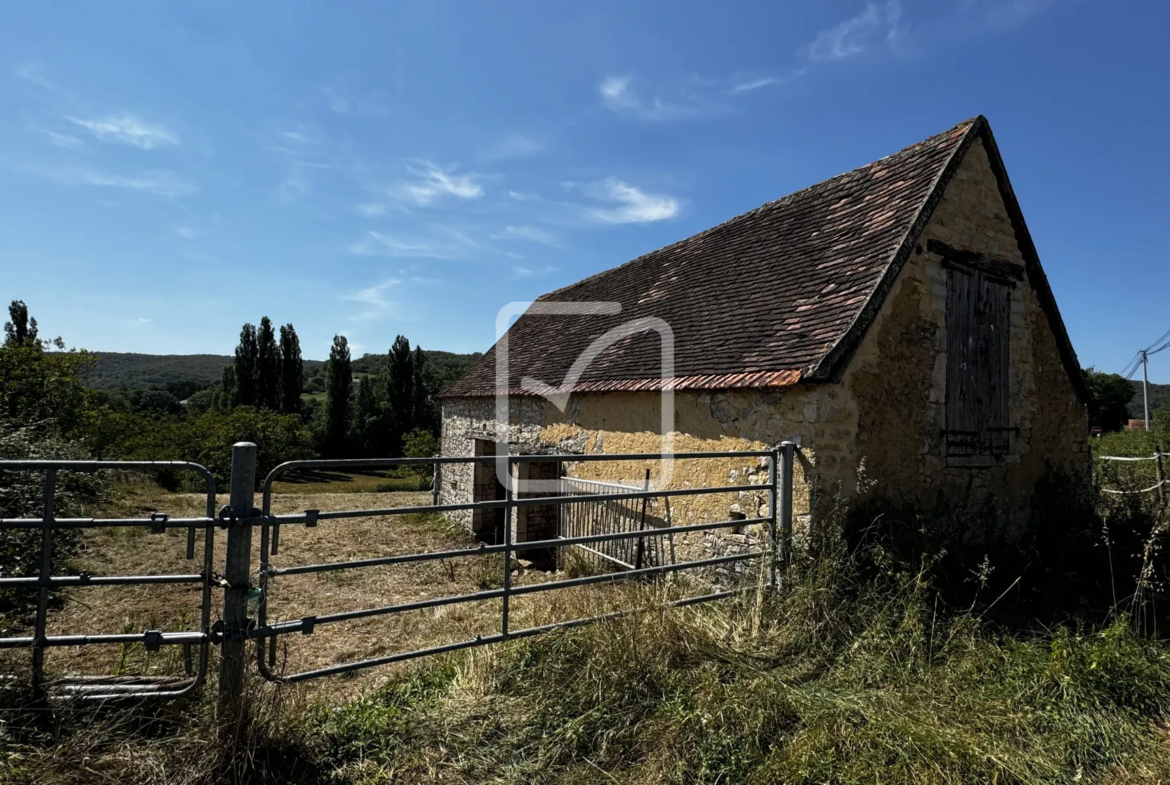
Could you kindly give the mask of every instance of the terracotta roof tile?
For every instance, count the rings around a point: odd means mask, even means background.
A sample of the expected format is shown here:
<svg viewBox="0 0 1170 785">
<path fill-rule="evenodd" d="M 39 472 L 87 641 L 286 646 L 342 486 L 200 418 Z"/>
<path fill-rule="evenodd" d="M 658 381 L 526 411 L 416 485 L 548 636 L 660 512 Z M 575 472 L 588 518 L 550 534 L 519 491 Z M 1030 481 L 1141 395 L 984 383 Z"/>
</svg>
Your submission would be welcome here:
<svg viewBox="0 0 1170 785">
<path fill-rule="evenodd" d="M 696 235 L 541 297 L 538 303 L 601 301 L 622 303 L 618 315 L 561 316 L 525 314 L 508 331 L 509 391 L 525 395 L 520 379 L 528 376 L 558 387 L 585 348 L 609 330 L 630 320 L 652 317 L 666 321 L 675 336 L 675 389 L 758 387 L 795 383 L 821 360 L 849 330 L 882 279 L 952 157 L 979 117 L 878 161 L 776 200 Z M 622 339 L 601 353 L 583 372 L 575 390 L 650 389 L 660 375 L 661 344 L 657 333 L 646 332 Z M 444 397 L 470 397 L 496 394 L 496 346 L 462 380 L 444 393 Z"/>
</svg>

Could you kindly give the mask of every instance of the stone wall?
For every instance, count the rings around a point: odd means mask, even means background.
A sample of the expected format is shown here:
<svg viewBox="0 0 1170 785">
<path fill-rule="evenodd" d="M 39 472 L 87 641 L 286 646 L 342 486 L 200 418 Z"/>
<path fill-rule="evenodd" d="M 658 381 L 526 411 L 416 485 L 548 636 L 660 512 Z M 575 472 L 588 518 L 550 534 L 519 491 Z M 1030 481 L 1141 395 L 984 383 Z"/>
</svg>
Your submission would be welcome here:
<svg viewBox="0 0 1170 785">
<path fill-rule="evenodd" d="M 563 454 L 608 454 L 657 453 L 662 450 L 660 397 L 639 392 L 575 395 L 564 413 L 547 401 L 529 398 L 513 401 L 508 433 L 526 451 L 533 449 Z M 674 452 L 714 452 L 773 450 L 783 441 L 807 442 L 807 434 L 815 429 L 819 398 L 828 390 L 810 386 L 763 392 L 683 393 L 675 394 L 675 429 L 670 438 Z M 682 488 L 742 485 L 744 489 L 734 493 L 673 498 L 649 500 L 646 517 L 656 525 L 682 525 L 727 520 L 737 511 L 750 518 L 767 516 L 768 494 L 758 487 L 768 482 L 767 461 L 758 457 L 674 460 L 666 488 Z M 443 402 L 443 455 L 473 455 L 475 438 L 494 431 L 494 399 L 448 399 Z M 704 558 L 758 546 L 762 535 L 759 525 L 738 531 L 722 530 L 674 538 L 678 560 Z M 662 480 L 663 464 L 658 461 L 563 462 L 566 475 L 642 487 L 648 468 L 655 486 Z M 812 448 L 804 448 L 794 471 L 794 511 L 798 526 L 807 525 L 811 486 L 805 472 L 811 469 Z M 446 465 L 440 484 L 441 504 L 470 501 L 469 470 Z M 552 509 L 543 505 L 527 508 L 524 532 L 515 529 L 516 540 L 538 539 L 535 518 Z M 546 471 L 553 462 L 521 464 Z M 466 524 L 470 516 L 452 515 Z M 542 519 L 540 531 L 545 531 L 549 522 Z"/>
</svg>

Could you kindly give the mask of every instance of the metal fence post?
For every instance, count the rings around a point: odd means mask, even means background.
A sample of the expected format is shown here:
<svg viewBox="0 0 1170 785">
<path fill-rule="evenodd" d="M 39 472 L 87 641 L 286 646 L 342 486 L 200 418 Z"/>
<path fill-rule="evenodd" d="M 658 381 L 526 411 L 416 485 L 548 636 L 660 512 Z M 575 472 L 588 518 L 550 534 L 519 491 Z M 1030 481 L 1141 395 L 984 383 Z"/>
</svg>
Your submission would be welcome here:
<svg viewBox="0 0 1170 785">
<path fill-rule="evenodd" d="M 227 585 L 224 590 L 223 625 L 224 638 L 222 643 L 219 682 L 219 703 L 222 729 L 233 728 L 243 715 L 246 631 L 248 626 L 247 607 L 250 584 L 251 536 L 251 517 L 253 508 L 256 473 L 257 445 L 248 441 L 233 445 L 226 552 L 225 578 Z"/>
<path fill-rule="evenodd" d="M 34 689 L 39 692 L 43 684 L 44 650 L 47 622 L 47 614 L 49 599 L 49 584 L 52 573 L 52 556 L 54 533 L 56 469 L 50 467 L 46 472 L 43 496 L 41 559 L 39 574 L 38 599 L 35 621 L 35 637 L 32 664 L 32 680 Z"/>
<path fill-rule="evenodd" d="M 793 478 L 796 444 L 790 441 L 783 441 L 780 446 L 780 455 L 779 498 L 778 525 L 780 529 L 782 568 L 786 571 L 791 563 L 793 511 L 793 499 L 794 483 Z"/>
<path fill-rule="evenodd" d="M 1165 475 L 1161 445 L 1156 448 L 1155 457 L 1156 455 L 1156 468 L 1160 505 L 1165 506 L 1167 499 L 1167 491 L 1165 485 Z"/>
<path fill-rule="evenodd" d="M 509 634 L 510 614 L 511 572 L 513 540 L 512 530 L 514 511 L 513 472 L 513 464 L 510 457 L 507 462 L 508 472 L 505 482 L 505 504 L 503 565 L 501 609 L 501 635 L 506 638 Z"/>
<path fill-rule="evenodd" d="M 767 525 L 768 547 L 769 556 L 766 571 L 766 577 L 767 587 L 777 588 L 777 572 L 778 562 L 781 557 L 781 544 L 778 533 L 779 508 L 780 504 L 779 493 L 779 465 L 782 454 L 779 449 L 771 453 L 769 460 L 769 472 L 768 485 L 770 490 L 769 513 L 769 520 Z"/>
</svg>

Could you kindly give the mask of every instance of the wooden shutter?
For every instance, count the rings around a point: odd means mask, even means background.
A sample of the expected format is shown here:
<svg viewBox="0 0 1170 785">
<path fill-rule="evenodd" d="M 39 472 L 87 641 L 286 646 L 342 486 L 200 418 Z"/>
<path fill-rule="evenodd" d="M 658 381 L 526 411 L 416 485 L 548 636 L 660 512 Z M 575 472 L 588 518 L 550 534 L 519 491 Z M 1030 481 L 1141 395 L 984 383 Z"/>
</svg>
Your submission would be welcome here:
<svg viewBox="0 0 1170 785">
<path fill-rule="evenodd" d="M 1008 423 L 1011 287 L 1007 282 L 977 269 L 968 269 L 955 265 L 948 269 L 947 325 L 946 434 L 947 455 L 1001 455 L 1008 453 L 1010 429 Z"/>
</svg>

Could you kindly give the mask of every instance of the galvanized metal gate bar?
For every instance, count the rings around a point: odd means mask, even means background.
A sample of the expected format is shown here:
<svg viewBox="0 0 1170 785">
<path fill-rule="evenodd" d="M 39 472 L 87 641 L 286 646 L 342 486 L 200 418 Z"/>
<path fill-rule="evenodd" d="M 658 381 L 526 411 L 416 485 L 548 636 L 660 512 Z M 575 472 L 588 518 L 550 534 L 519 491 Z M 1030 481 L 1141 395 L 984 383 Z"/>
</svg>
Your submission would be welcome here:
<svg viewBox="0 0 1170 785">
<path fill-rule="evenodd" d="M 102 644 L 141 644 L 150 649 L 167 645 L 182 645 L 187 656 L 191 645 L 199 645 L 198 665 L 188 684 L 175 689 L 173 680 L 130 679 L 110 677 L 93 677 L 71 680 L 68 689 L 89 699 L 137 697 L 174 698 L 191 693 L 202 683 L 206 675 L 211 634 L 210 628 L 211 584 L 215 514 L 215 479 L 206 468 L 196 463 L 177 461 L 34 461 L 0 461 L 0 471 L 44 471 L 43 513 L 41 518 L 0 518 L 0 529 L 41 529 L 39 575 L 0 578 L 0 588 L 37 588 L 37 604 L 33 635 L 0 638 L 0 649 L 32 648 L 32 683 L 39 689 L 44 688 L 44 652 L 48 648 Z M 146 631 L 134 634 L 47 635 L 49 593 L 56 588 L 120 585 L 155 585 L 184 583 L 202 585 L 200 623 L 198 631 L 176 632 Z M 83 518 L 61 519 L 55 517 L 56 482 L 59 471 L 87 472 L 116 469 L 154 469 L 169 468 L 195 472 L 204 479 L 206 495 L 206 515 L 202 518 L 172 518 L 157 514 L 149 519 L 113 518 Z M 113 527 L 150 527 L 155 533 L 177 528 L 187 529 L 186 559 L 194 559 L 196 530 L 202 529 L 206 534 L 201 574 L 92 576 L 88 574 L 53 576 L 52 548 L 56 530 L 104 528 Z"/>
<path fill-rule="evenodd" d="M 662 455 L 653 453 L 609 455 L 506 455 L 509 469 L 504 499 L 462 503 L 336 511 L 307 510 L 301 513 L 274 515 L 271 510 L 273 483 L 289 471 L 318 468 L 346 470 L 414 465 L 491 464 L 503 456 L 294 461 L 277 466 L 264 481 L 261 517 L 260 574 L 261 586 L 257 622 L 246 634 L 257 641 L 258 669 L 267 680 L 288 683 L 528 636 L 616 616 L 607 614 L 517 630 L 510 626 L 510 601 L 512 597 L 718 566 L 762 558 L 768 559 L 766 574 L 770 585 L 776 582 L 776 563 L 781 557 L 782 537 L 791 532 L 791 520 L 777 521 L 787 507 L 779 487 L 782 477 L 791 478 L 791 465 L 780 469 L 778 462 L 792 462 L 792 448 L 779 451 L 731 451 L 711 453 L 679 453 L 672 456 L 675 460 L 706 460 L 724 458 L 764 458 L 768 464 L 768 484 L 628 491 L 570 496 L 515 497 L 511 467 L 518 463 L 556 459 L 573 462 L 661 460 Z M 503 588 L 269 623 L 269 582 L 277 576 L 317 573 L 463 557 L 479 557 L 498 553 L 504 555 Z M 284 567 L 273 566 L 270 558 L 278 552 L 280 526 L 298 524 L 312 527 L 329 520 L 503 508 L 505 517 L 503 544 Z M 276 674 L 276 638 L 286 633 L 312 634 L 319 626 L 436 607 L 495 599 L 501 600 L 500 632 L 464 641 L 291 674 Z M 511 520 L 514 509 L 527 506 L 739 493 L 748 489 L 768 494 L 768 514 L 763 517 L 585 535 L 517 543 L 512 540 Z M 764 523 L 768 541 L 762 550 L 516 587 L 511 584 L 511 559 L 516 553 L 637 538 L 662 537 Z M 675 601 L 679 605 L 717 600 L 737 593 L 721 591 Z"/>
</svg>

